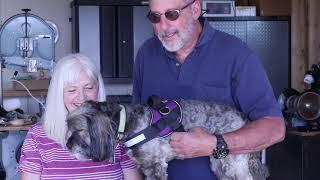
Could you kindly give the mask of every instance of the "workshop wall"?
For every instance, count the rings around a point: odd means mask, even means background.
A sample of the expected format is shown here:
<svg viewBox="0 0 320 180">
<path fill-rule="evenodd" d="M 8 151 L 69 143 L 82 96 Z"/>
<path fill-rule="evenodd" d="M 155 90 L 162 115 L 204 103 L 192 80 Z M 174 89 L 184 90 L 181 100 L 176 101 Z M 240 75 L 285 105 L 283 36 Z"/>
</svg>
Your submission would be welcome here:
<svg viewBox="0 0 320 180">
<path fill-rule="evenodd" d="M 15 14 L 22 13 L 21 9 L 26 8 L 31 9 L 31 13 L 36 15 L 44 19 L 49 20 L 53 22 L 58 26 L 60 34 L 60 38 L 56 45 L 56 59 L 59 59 L 67 54 L 71 53 L 71 23 L 69 22 L 69 18 L 71 15 L 71 11 L 69 7 L 70 0 L 0 0 L 0 25 L 7 19 Z"/>
</svg>

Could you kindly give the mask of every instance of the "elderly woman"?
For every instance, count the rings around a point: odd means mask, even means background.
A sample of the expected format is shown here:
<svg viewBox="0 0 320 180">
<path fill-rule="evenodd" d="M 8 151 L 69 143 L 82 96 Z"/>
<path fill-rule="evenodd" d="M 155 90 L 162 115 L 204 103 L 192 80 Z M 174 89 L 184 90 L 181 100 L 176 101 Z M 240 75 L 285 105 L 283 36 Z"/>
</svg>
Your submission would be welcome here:
<svg viewBox="0 0 320 180">
<path fill-rule="evenodd" d="M 99 72 L 90 60 L 86 56 L 79 54 L 73 54 L 65 57 L 58 61 L 53 73 L 48 92 L 45 112 L 42 121 L 32 126 L 27 135 L 22 148 L 22 152 L 19 165 L 22 180 L 51 179 L 119 179 L 142 179 L 136 166 L 125 152 L 123 146 L 117 146 L 115 154 L 115 162 L 111 163 L 107 161 L 100 162 L 86 161 L 79 161 L 70 153 L 66 147 L 66 133 L 67 129 L 66 122 L 66 117 L 68 113 L 74 110 L 84 102 L 88 100 L 105 101 L 105 90 L 103 81 Z"/>
</svg>

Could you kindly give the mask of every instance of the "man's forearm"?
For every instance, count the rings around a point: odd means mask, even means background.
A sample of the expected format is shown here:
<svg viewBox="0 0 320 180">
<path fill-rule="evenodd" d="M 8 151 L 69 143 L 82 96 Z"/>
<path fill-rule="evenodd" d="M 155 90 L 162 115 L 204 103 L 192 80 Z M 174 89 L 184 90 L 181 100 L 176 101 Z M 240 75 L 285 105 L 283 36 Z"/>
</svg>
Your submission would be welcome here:
<svg viewBox="0 0 320 180">
<path fill-rule="evenodd" d="M 251 152 L 260 151 L 274 144 L 283 140 L 285 133 L 285 125 L 283 120 L 279 117 L 266 117 L 266 120 L 262 119 L 251 122 L 240 129 L 236 131 L 228 133 L 222 134 L 228 146 L 230 153 L 246 153 Z M 212 155 L 213 151 L 216 147 L 217 142 L 216 137 L 203 128 L 194 128 L 187 132 L 176 132 L 171 135 L 171 140 L 170 144 L 173 149 L 177 154 L 178 158 L 191 158 L 203 156 L 208 156 Z"/>
<path fill-rule="evenodd" d="M 240 129 L 236 131 L 224 134 L 225 141 L 227 142 L 229 149 L 231 153 L 245 153 L 257 151 L 260 151 L 270 146 L 283 140 L 285 136 L 285 125 L 284 120 L 280 117 L 264 117 L 264 118 L 253 121 L 249 123 Z"/>
</svg>

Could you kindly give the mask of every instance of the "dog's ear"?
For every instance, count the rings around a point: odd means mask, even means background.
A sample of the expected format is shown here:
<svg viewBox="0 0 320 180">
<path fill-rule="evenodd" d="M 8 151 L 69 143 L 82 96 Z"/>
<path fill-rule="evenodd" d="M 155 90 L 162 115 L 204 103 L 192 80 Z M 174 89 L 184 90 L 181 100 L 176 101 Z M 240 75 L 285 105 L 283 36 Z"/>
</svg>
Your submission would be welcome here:
<svg viewBox="0 0 320 180">
<path fill-rule="evenodd" d="M 93 161 L 98 161 L 98 162 L 106 160 L 110 160 L 113 159 L 114 154 L 115 142 L 115 133 L 113 129 L 112 128 L 112 122 L 103 113 L 99 112 L 98 113 L 92 116 L 92 118 L 88 118 L 87 122 L 88 126 L 88 129 L 91 143 L 90 146 L 91 157 Z"/>
<path fill-rule="evenodd" d="M 100 102 L 100 110 L 105 113 L 110 117 L 112 117 L 116 114 L 121 111 L 121 108 L 119 104 L 117 103 L 112 103 L 108 102 L 104 101 L 106 102 Z"/>
</svg>

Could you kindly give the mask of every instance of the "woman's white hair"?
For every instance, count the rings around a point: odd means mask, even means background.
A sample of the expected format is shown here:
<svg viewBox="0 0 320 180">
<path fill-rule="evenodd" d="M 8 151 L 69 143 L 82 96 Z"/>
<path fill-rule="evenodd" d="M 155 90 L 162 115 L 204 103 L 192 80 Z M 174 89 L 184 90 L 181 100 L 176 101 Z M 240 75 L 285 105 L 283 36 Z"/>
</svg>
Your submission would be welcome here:
<svg viewBox="0 0 320 180">
<path fill-rule="evenodd" d="M 67 128 L 66 123 L 66 117 L 68 113 L 64 103 L 63 94 L 64 87 L 70 83 L 78 82 L 80 73 L 86 73 L 90 79 L 98 85 L 98 94 L 97 101 L 105 101 L 106 97 L 105 93 L 105 89 L 102 77 L 98 70 L 93 63 L 89 58 L 81 54 L 71 54 L 65 57 L 64 57 L 58 61 L 54 69 L 50 83 L 46 100 L 46 106 L 43 118 L 43 126 L 46 133 L 48 137 L 56 141 L 62 145 L 65 145 Z"/>
</svg>

